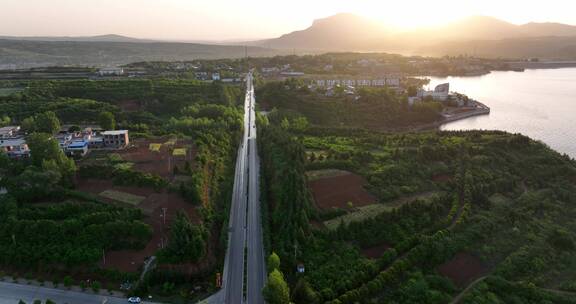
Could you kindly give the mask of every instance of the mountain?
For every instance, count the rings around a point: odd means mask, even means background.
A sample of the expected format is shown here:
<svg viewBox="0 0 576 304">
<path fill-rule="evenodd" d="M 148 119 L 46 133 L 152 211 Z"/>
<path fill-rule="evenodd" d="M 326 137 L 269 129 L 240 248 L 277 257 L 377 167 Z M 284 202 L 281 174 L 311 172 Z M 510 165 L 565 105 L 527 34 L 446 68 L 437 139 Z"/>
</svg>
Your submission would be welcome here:
<svg viewBox="0 0 576 304">
<path fill-rule="evenodd" d="M 441 26 L 430 28 L 407 31 L 403 32 L 372 20 L 351 14 L 338 14 L 327 18 L 315 20 L 311 26 L 303 30 L 283 35 L 277 38 L 252 42 L 251 45 L 264 46 L 280 49 L 316 50 L 329 51 L 373 51 L 398 52 L 406 54 L 439 55 L 452 55 L 456 52 L 462 52 L 472 54 L 482 49 L 481 54 L 486 54 L 490 57 L 514 56 L 513 50 L 518 50 L 517 58 L 528 54 L 539 57 L 562 58 L 576 58 L 576 54 L 571 53 L 574 48 L 573 39 L 565 39 L 576 36 L 576 26 L 554 23 L 530 23 L 522 25 L 517 25 L 491 17 L 483 16 L 473 16 Z"/>
<path fill-rule="evenodd" d="M 43 41 L 62 42 L 66 41 L 79 42 L 130 42 L 134 43 L 139 42 L 154 42 L 154 40 L 141 39 L 129 37 L 113 34 L 106 34 L 108 35 L 88 36 L 79 36 L 75 37 L 63 36 L 21 36 L 23 37 L 15 36 L 0 36 L 0 39 L 11 40 L 39 41 Z"/>
<path fill-rule="evenodd" d="M 532 22 L 520 26 L 521 30 L 526 33 L 530 36 L 576 36 L 576 26 L 569 25 L 557 23 L 536 23 Z"/>
<path fill-rule="evenodd" d="M 390 32 L 380 24 L 371 20 L 355 15 L 346 13 L 342 13 L 333 16 L 321 19 L 315 20 L 311 26 L 304 30 L 292 32 L 288 34 L 283 35 L 279 38 L 257 41 L 252 44 L 274 48 L 318 50 L 323 50 L 350 49 L 357 45 L 361 45 L 367 43 L 371 40 L 380 38 L 387 35 Z"/>
</svg>

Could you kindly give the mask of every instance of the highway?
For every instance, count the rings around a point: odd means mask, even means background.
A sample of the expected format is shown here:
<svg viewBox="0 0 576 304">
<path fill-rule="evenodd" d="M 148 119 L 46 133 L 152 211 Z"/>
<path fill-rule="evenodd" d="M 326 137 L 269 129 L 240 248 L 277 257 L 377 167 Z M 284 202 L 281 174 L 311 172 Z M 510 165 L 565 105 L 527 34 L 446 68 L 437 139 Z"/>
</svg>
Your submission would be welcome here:
<svg viewBox="0 0 576 304">
<path fill-rule="evenodd" d="M 244 106 L 244 132 L 241 144 L 238 150 L 232 200 L 229 217 L 228 238 L 228 246 L 225 258 L 221 290 L 201 303 L 220 304 L 263 304 L 262 290 L 266 280 L 266 269 L 263 246 L 259 196 L 259 161 L 256 143 L 256 120 L 254 107 L 255 99 L 251 74 L 247 74 L 246 83 L 247 88 Z M 246 273 L 246 282 L 244 279 Z"/>
<path fill-rule="evenodd" d="M 259 192 L 259 185 L 260 161 L 258 156 L 255 111 L 255 97 L 251 79 L 249 85 L 249 95 L 250 99 L 249 116 L 250 131 L 248 135 L 248 145 L 249 149 L 248 160 L 248 201 L 247 252 L 247 285 L 246 304 L 263 304 L 264 300 L 262 294 L 262 290 L 266 281 L 267 274 L 264 254 Z"/>
</svg>

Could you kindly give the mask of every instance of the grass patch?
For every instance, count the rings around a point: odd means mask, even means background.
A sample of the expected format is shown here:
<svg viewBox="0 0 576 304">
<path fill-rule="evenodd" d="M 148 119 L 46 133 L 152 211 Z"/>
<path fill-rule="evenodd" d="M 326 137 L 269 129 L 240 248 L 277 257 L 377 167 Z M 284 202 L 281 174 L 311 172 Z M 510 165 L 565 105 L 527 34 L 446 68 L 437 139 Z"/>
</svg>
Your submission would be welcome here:
<svg viewBox="0 0 576 304">
<path fill-rule="evenodd" d="M 20 92 L 24 90 L 23 88 L 0 88 L 0 97 L 4 97 L 9 96 L 15 93 Z"/>
<path fill-rule="evenodd" d="M 489 197 L 489 200 L 492 204 L 497 205 L 507 205 L 512 202 L 511 201 L 511 200 L 505 196 L 499 193 L 496 193 Z"/>
<path fill-rule="evenodd" d="M 122 162 L 124 163 L 119 163 L 114 165 L 114 166 L 116 169 L 125 170 L 131 169 L 134 165 L 134 163 L 128 162 Z"/>
<path fill-rule="evenodd" d="M 381 213 L 387 211 L 394 209 L 394 207 L 387 206 L 382 204 L 372 204 L 362 207 L 358 207 L 355 211 L 342 216 L 337 217 L 333 219 L 323 222 L 327 229 L 332 230 L 336 230 L 342 221 L 346 224 L 353 222 L 360 222 L 366 219 L 375 217 Z"/>
<path fill-rule="evenodd" d="M 307 171 L 306 174 L 308 178 L 308 181 L 312 181 L 324 178 L 339 176 L 350 174 L 350 172 L 342 170 L 334 169 L 325 169 L 323 170 L 317 170 Z"/>
<path fill-rule="evenodd" d="M 129 193 L 113 190 L 105 190 L 99 194 L 100 196 L 114 200 L 120 202 L 125 203 L 136 206 L 137 205 L 142 202 L 145 198 L 146 197 L 131 194 Z"/>
<path fill-rule="evenodd" d="M 173 138 L 174 139 L 171 139 L 164 143 L 164 145 L 171 146 L 177 145 L 176 144 L 177 139 Z"/>
<path fill-rule="evenodd" d="M 172 155 L 175 156 L 185 156 L 187 151 L 186 148 L 175 148 L 173 151 Z"/>
<path fill-rule="evenodd" d="M 150 143 L 149 146 L 149 150 L 155 152 L 161 151 L 160 150 L 162 146 L 162 144 L 156 143 Z"/>
</svg>

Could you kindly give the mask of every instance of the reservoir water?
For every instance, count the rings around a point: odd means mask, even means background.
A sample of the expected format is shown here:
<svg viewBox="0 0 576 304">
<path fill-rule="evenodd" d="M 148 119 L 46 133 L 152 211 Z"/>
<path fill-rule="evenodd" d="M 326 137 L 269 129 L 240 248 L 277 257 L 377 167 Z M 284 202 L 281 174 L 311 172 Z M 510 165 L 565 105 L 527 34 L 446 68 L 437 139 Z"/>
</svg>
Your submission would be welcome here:
<svg viewBox="0 0 576 304">
<path fill-rule="evenodd" d="M 493 72 L 484 76 L 470 77 L 449 77 L 445 78 L 431 77 L 430 87 L 446 82 L 450 82 L 450 90 L 462 93 L 485 104 L 491 108 L 491 113 L 487 115 L 474 117 L 441 125 L 441 130 L 467 130 L 471 129 L 502 130 L 514 133 L 521 133 L 534 139 L 542 141 L 555 150 L 569 155 L 576 159 L 576 68 L 566 68 L 564 69 L 551 69 L 529 70 L 522 72 Z"/>
</svg>

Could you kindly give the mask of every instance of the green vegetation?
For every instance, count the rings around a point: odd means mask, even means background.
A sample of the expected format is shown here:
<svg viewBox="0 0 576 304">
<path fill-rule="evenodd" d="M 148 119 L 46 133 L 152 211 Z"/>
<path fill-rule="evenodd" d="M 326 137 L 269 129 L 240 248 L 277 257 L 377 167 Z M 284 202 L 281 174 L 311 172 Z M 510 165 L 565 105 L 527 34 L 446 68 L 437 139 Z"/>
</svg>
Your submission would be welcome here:
<svg viewBox="0 0 576 304">
<path fill-rule="evenodd" d="M 206 249 L 205 250 L 207 236 L 207 232 L 203 226 L 197 226 L 192 224 L 186 214 L 179 212 L 171 227 L 171 234 L 167 249 L 159 253 L 161 258 L 171 262 L 186 262 L 190 261 L 195 262 L 199 260 L 205 253 Z"/>
<path fill-rule="evenodd" d="M 524 136 L 495 131 L 443 132 L 387 134 L 361 130 L 308 127 L 303 130 L 292 129 L 284 121 L 294 119 L 287 115 L 270 114 L 268 119 L 260 119 L 260 145 L 266 191 L 263 195 L 271 214 L 266 214 L 272 250 L 276 251 L 284 262 L 281 267 L 287 281 L 294 291 L 290 298 L 296 303 L 313 303 L 316 296 L 319 303 L 447 303 L 470 281 L 447 280 L 438 267 L 451 261 L 457 253 L 465 252 L 479 258 L 483 271 L 463 268 L 459 271 L 470 271 L 473 278 L 489 273 L 489 277 L 464 296 L 464 303 L 575 303 L 576 299 L 568 294 L 547 291 L 569 286 L 574 274 L 576 227 L 571 223 L 576 211 L 576 162 Z M 305 177 L 304 170 L 350 170 L 368 180 L 367 189 L 379 200 L 376 204 L 349 210 L 316 210 L 312 205 L 305 180 L 289 177 L 292 170 Z M 300 213 L 317 223 L 330 218 L 322 227 L 311 229 L 307 222 L 292 220 L 292 226 L 277 226 L 282 221 L 274 218 L 274 209 L 284 208 L 284 216 L 296 216 Z M 383 245 L 390 246 L 376 257 L 365 257 L 364 252 Z M 295 270 L 298 262 L 306 264 L 306 274 L 297 274 Z M 283 246 L 283 239 L 292 240 L 289 247 Z M 277 171 L 282 172 L 282 178 L 273 179 Z M 299 193 L 299 199 L 285 199 Z"/>
<path fill-rule="evenodd" d="M 268 280 L 266 285 L 263 290 L 263 294 L 265 299 L 267 303 L 276 304 L 290 304 L 290 291 L 288 285 L 285 280 L 284 276 L 280 270 L 280 258 L 273 252 L 268 259 L 268 265 L 269 271 Z"/>
<path fill-rule="evenodd" d="M 441 104 L 432 101 L 418 104 L 413 107 L 408 106 L 407 96 L 401 95 L 390 89 L 384 88 L 363 88 L 358 90 L 358 98 L 350 97 L 342 93 L 334 96 L 325 96 L 323 91 L 319 90 L 315 91 L 308 88 L 302 80 L 294 79 L 289 79 L 283 82 L 268 82 L 258 89 L 256 94 L 259 98 L 259 102 L 266 108 L 277 109 L 277 113 L 272 113 L 270 119 L 282 121 L 283 118 L 290 118 L 294 121 L 298 121 L 298 116 L 304 116 L 314 125 L 337 127 L 348 127 L 382 129 L 398 129 L 426 123 L 432 123 L 440 119 Z"/>
<path fill-rule="evenodd" d="M 93 264 L 102 259 L 102 250 L 142 248 L 151 236 L 151 228 L 142 222 L 142 213 L 136 209 L 125 209 L 101 204 L 70 201 L 19 206 L 14 199 L 3 194 L 0 198 L 0 205 L 2 209 L 0 221 L 0 239 L 4 245 L 0 247 L 1 252 L 0 265 L 20 268 L 36 269 L 40 266 L 56 269 L 64 265 L 70 267 Z"/>
<path fill-rule="evenodd" d="M 99 194 L 100 196 L 131 205 L 137 205 L 145 199 L 144 197 L 124 192 L 112 190 L 105 190 Z"/>
<path fill-rule="evenodd" d="M 127 249 L 140 250 L 163 231 L 154 231 L 146 224 L 151 220 L 141 214 L 145 207 L 137 206 L 145 197 L 111 189 L 103 189 L 94 194 L 79 191 L 75 188 L 90 179 L 110 180 L 114 185 L 154 189 L 159 197 L 176 193 L 191 203 L 190 216 L 179 214 L 166 228 L 167 247 L 156 253 L 159 262 L 173 265 L 195 263 L 202 266 L 192 274 L 186 271 L 186 275 L 159 267 L 138 287 L 143 291 L 156 291 L 157 286 L 172 284 L 192 286 L 189 282 L 202 280 L 220 267 L 225 245 L 224 233 L 232 189 L 235 156 L 242 130 L 242 107 L 238 106 L 242 93 L 242 87 L 186 80 L 152 79 L 112 80 L 34 81 L 24 82 L 25 89 L 10 95 L 0 97 L 0 107 L 10 123 L 20 124 L 28 134 L 26 139 L 31 149 L 31 159 L 11 160 L 0 152 L 0 187 L 6 187 L 9 195 L 2 195 L 0 208 L 7 208 L 5 220 L 0 221 L 0 240 L 4 243 L 0 266 L 10 271 L 31 271 L 35 274 L 56 268 L 58 275 L 70 277 L 63 283 L 69 285 L 81 275 L 97 275 L 99 283 L 107 278 L 98 264 L 104 252 Z M 71 125 L 70 131 L 78 131 L 86 126 L 99 125 L 105 129 L 129 129 L 132 142 L 145 138 L 169 141 L 162 145 L 150 145 L 150 149 L 176 157 L 193 156 L 183 165 L 173 166 L 178 178 L 171 179 L 140 167 L 124 159 L 124 152 L 92 151 L 86 158 L 75 161 L 66 157 L 53 136 L 63 125 Z M 97 194 L 126 204 L 106 204 Z M 176 146 L 176 139 L 187 141 L 186 147 Z M 59 210 L 59 217 L 43 210 Z M 118 275 L 114 277 L 115 282 L 126 279 Z M 85 286 L 85 288 L 101 289 L 101 286 Z M 73 209 L 72 205 L 84 206 L 79 210 Z"/>
</svg>

